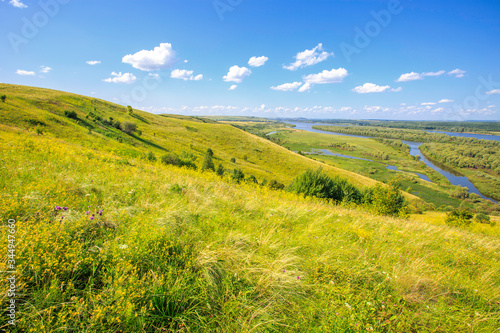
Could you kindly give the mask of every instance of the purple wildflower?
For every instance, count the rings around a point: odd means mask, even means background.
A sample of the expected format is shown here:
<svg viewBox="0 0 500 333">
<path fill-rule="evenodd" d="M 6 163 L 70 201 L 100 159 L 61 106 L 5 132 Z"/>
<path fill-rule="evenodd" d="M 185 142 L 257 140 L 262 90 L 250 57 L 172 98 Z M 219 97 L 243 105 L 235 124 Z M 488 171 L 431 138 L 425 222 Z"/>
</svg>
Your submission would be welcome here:
<svg viewBox="0 0 500 333">
<path fill-rule="evenodd" d="M 300 276 L 297 276 L 297 279 L 300 280 Z"/>
<path fill-rule="evenodd" d="M 58 211 L 62 209 L 60 206 L 55 206 L 55 211 Z"/>
<path fill-rule="evenodd" d="M 283 269 L 283 273 L 287 272 L 285 271 L 287 270 Z"/>
<path fill-rule="evenodd" d="M 68 210 L 68 207 L 63 207 L 63 210 L 66 211 Z"/>
<path fill-rule="evenodd" d="M 94 215 L 92 215 L 91 217 L 90 215 L 90 220 L 94 220 Z"/>
<path fill-rule="evenodd" d="M 88 215 L 90 214 L 90 211 L 87 211 L 85 212 L 87 216 Z"/>
</svg>

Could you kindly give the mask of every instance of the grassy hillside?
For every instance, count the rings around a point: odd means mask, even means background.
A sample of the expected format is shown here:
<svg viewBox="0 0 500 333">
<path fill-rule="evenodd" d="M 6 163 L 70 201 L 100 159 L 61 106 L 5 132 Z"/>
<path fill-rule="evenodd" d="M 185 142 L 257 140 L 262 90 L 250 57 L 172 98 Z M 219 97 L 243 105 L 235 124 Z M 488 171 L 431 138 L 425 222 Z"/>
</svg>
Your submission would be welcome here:
<svg viewBox="0 0 500 333">
<path fill-rule="evenodd" d="M 0 93 L 7 96 L 5 104 L 0 102 L 0 123 L 7 124 L 35 132 L 37 128 L 44 134 L 73 142 L 83 146 L 115 153 L 125 158 L 133 158 L 150 151 L 159 156 L 168 152 L 189 153 L 198 158 L 196 164 L 201 164 L 201 160 L 208 147 L 214 151 L 216 166 L 220 163 L 227 169 L 241 168 L 246 175 L 254 175 L 260 182 L 265 179 L 269 181 L 274 179 L 286 185 L 298 174 L 309 168 L 323 167 L 324 171 L 332 175 L 339 174 L 361 186 L 372 186 L 375 181 L 351 172 L 325 165 L 296 154 L 266 140 L 225 124 L 218 124 L 206 118 L 191 117 L 172 115 L 156 115 L 136 110 L 129 114 L 127 108 L 97 99 L 52 90 L 4 84 L 0 84 Z M 132 122 L 138 125 L 141 135 L 128 135 L 117 129 L 103 124 L 97 117 L 108 121 L 111 116 L 113 121 Z M 79 119 L 71 119 L 64 116 L 64 111 L 75 111 Z M 235 158 L 237 163 L 230 163 L 231 158 Z M 96 117 L 86 117 L 91 113 Z"/>
<path fill-rule="evenodd" d="M 256 149 L 268 149 L 294 161 L 269 162 L 273 176 L 286 178 L 278 164 L 298 163 L 298 169 L 315 162 L 231 127 L 150 115 L 137 111 L 131 116 L 121 107 L 96 101 L 98 112 L 125 120 L 144 118 L 139 125 L 144 134 L 119 141 L 110 135 L 124 135 L 90 121 L 83 127 L 61 115 L 68 108 L 77 109 L 83 122 L 88 105 L 78 106 L 75 100 L 92 101 L 57 92 L 34 89 L 38 100 L 32 102 L 25 88 L 2 85 L 2 89 L 12 89 L 0 111 L 0 162 L 0 215 L 5 231 L 9 219 L 15 220 L 16 326 L 8 326 L 4 312 L 0 328 L 13 332 L 364 332 L 492 332 L 500 327 L 500 238 L 499 226 L 475 229 L 450 228 L 439 222 L 440 216 L 432 216 L 432 220 L 403 220 L 373 215 L 369 212 L 253 185 L 230 183 L 210 172 L 202 172 L 150 162 L 137 157 L 146 152 L 181 151 L 174 143 L 193 144 L 191 150 L 202 154 L 208 145 L 222 161 L 233 154 L 214 147 L 229 147 L 230 143 L 204 142 L 217 134 L 207 128 L 216 126 Z M 246 168 L 266 174 L 265 164 L 236 161 Z M 5 310 L 9 303 L 7 282 L 0 285 L 1 305 Z M 0 239 L 0 248 L 7 253 L 8 238 L 6 232 Z M 5 256 L 0 265 L 1 272 L 13 269 Z M 28 125 L 31 116 L 46 125 Z M 37 135 L 35 126 L 41 126 L 45 135 Z M 196 128 L 196 132 L 186 131 L 186 126 Z"/>
</svg>

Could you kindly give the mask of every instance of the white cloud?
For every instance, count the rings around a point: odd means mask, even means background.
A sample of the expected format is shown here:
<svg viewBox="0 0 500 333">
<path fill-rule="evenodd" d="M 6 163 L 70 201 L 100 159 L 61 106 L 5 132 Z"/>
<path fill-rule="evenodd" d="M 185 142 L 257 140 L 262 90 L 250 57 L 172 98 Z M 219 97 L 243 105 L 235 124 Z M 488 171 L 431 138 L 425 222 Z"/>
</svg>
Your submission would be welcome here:
<svg viewBox="0 0 500 333">
<path fill-rule="evenodd" d="M 454 75 L 457 78 L 463 78 L 465 75 L 466 71 L 458 69 L 454 69 L 456 70 L 453 70 L 447 73 L 450 75 Z"/>
<path fill-rule="evenodd" d="M 443 99 L 438 102 L 439 103 L 451 103 L 455 101 L 453 100 L 447 99 Z"/>
<path fill-rule="evenodd" d="M 312 74 L 304 76 L 303 79 L 305 83 L 314 84 L 322 84 L 337 83 L 342 82 L 345 77 L 348 76 L 348 71 L 344 68 L 337 69 L 332 69 L 331 71 L 325 70 L 320 73 L 316 74 Z"/>
<path fill-rule="evenodd" d="M 18 70 L 15 72 L 19 75 L 26 76 L 33 76 L 37 74 L 33 71 L 19 70 Z"/>
<path fill-rule="evenodd" d="M 296 61 L 288 66 L 282 66 L 286 69 L 294 71 L 298 69 L 316 64 L 321 62 L 325 60 L 330 56 L 334 55 L 333 53 L 329 53 L 324 51 L 320 53 L 323 49 L 322 43 L 319 43 L 316 47 L 311 50 L 306 50 L 302 52 L 297 53 L 295 57 Z"/>
<path fill-rule="evenodd" d="M 403 74 L 397 80 L 397 82 L 405 82 L 418 80 L 422 80 L 423 78 L 423 76 L 421 74 L 413 72 L 409 73 Z"/>
<path fill-rule="evenodd" d="M 193 71 L 176 69 L 171 72 L 171 76 L 169 77 L 173 78 L 187 80 L 193 80 L 198 81 L 203 79 L 203 75 L 201 74 L 194 76 L 193 75 Z"/>
<path fill-rule="evenodd" d="M 386 85 L 387 86 L 381 86 L 371 83 L 366 83 L 362 86 L 358 86 L 351 90 L 359 94 L 374 93 L 379 93 L 384 92 L 390 89 L 390 86 Z"/>
<path fill-rule="evenodd" d="M 232 82 L 241 83 L 245 77 L 249 76 L 252 72 L 248 68 L 244 67 L 240 67 L 235 65 L 230 68 L 228 74 L 222 78 L 227 82 Z"/>
<path fill-rule="evenodd" d="M 161 43 L 160 46 L 156 47 L 152 50 L 142 50 L 132 55 L 132 54 L 127 55 L 122 58 L 122 62 L 130 64 L 135 68 L 146 71 L 150 71 L 163 69 L 171 67 L 175 61 L 176 54 L 172 47 L 171 43 Z"/>
<path fill-rule="evenodd" d="M 49 73 L 52 69 L 51 67 L 45 66 L 41 66 L 41 68 L 40 72 L 43 73 Z"/>
<path fill-rule="evenodd" d="M 9 3 L 10 4 L 15 7 L 20 8 L 26 8 L 29 7 L 22 2 L 23 1 L 17 0 L 10 0 Z M 3 1 L 5 0 L 1 0 Z"/>
<path fill-rule="evenodd" d="M 259 67 L 264 65 L 269 59 L 269 58 L 264 56 L 256 57 L 254 56 L 249 59 L 248 64 L 253 67 Z"/>
<path fill-rule="evenodd" d="M 496 89 L 486 92 L 487 95 L 500 94 L 500 89 Z"/>
<path fill-rule="evenodd" d="M 271 87 L 271 89 L 279 91 L 293 91 L 298 89 L 304 83 L 300 82 L 295 82 L 291 83 L 287 83 L 280 85 Z"/>
<path fill-rule="evenodd" d="M 422 80 L 426 77 L 435 77 L 440 76 L 446 73 L 446 71 L 442 70 L 435 72 L 430 72 L 418 73 L 414 72 L 403 74 L 395 81 L 398 82 L 405 82 L 418 80 Z"/>
<path fill-rule="evenodd" d="M 96 65 L 101 63 L 101 61 L 91 60 L 93 61 L 87 61 L 86 63 L 90 65 Z"/>
<path fill-rule="evenodd" d="M 160 79 L 160 75 L 155 73 L 156 74 L 150 73 L 149 72 L 149 76 L 155 78 L 156 79 Z"/>
<path fill-rule="evenodd" d="M 231 90 L 235 90 L 237 87 L 237 85 L 230 85 L 232 86 L 228 89 Z"/>
<path fill-rule="evenodd" d="M 306 92 L 310 90 L 312 86 L 310 83 L 304 83 L 306 84 L 302 85 L 298 91 L 301 92 Z"/>
<path fill-rule="evenodd" d="M 441 112 L 445 110 L 445 108 L 441 107 L 435 109 L 431 112 L 437 113 L 435 112 Z"/>
<path fill-rule="evenodd" d="M 123 83 L 130 84 L 135 82 L 136 81 L 136 77 L 132 74 L 130 73 L 126 73 L 122 74 L 121 72 L 117 73 L 112 71 L 111 76 L 115 76 L 114 77 L 103 80 L 106 82 L 115 83 Z"/>
<path fill-rule="evenodd" d="M 444 70 L 440 70 L 442 71 L 434 72 L 426 72 L 422 73 L 422 76 L 432 76 L 430 77 L 436 76 L 440 76 L 446 73 Z"/>
<path fill-rule="evenodd" d="M 437 104 L 433 102 L 429 102 L 427 103 L 423 103 L 420 105 L 425 106 L 430 106 L 435 105 Z"/>
<path fill-rule="evenodd" d="M 404 89 L 401 87 L 397 87 L 399 88 L 394 88 L 390 90 L 393 92 L 400 92 Z"/>
</svg>

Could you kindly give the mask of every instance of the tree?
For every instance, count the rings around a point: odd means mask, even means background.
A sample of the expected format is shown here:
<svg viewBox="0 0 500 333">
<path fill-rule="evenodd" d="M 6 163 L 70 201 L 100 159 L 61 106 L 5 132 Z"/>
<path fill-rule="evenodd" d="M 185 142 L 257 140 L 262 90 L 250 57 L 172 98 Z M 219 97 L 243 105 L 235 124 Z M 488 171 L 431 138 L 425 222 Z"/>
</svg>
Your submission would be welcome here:
<svg viewBox="0 0 500 333">
<path fill-rule="evenodd" d="M 129 135 L 136 131 L 137 130 L 137 126 L 135 123 L 127 122 L 123 122 L 121 125 L 121 127 L 122 131 Z"/>
<path fill-rule="evenodd" d="M 215 171 L 215 167 L 213 162 L 212 159 L 213 155 L 213 151 L 209 148 L 208 148 L 206 153 L 204 157 L 204 160 L 202 166 L 202 170 L 210 170 Z"/>
<path fill-rule="evenodd" d="M 220 163 L 218 167 L 216 172 L 217 174 L 217 175 L 222 177 L 223 176 L 225 171 L 224 168 L 221 163 Z"/>
<path fill-rule="evenodd" d="M 3 93 L 0 97 L 0 100 L 5 103 L 6 97 L 5 93 L 4 95 Z"/>
<path fill-rule="evenodd" d="M 397 181 L 391 181 L 388 188 L 382 186 L 378 184 L 366 195 L 370 198 L 366 199 L 371 203 L 372 208 L 380 215 L 392 215 L 390 216 L 405 215 L 407 208 L 407 203 L 405 198 L 400 190 L 400 183 Z"/>
<path fill-rule="evenodd" d="M 133 108 L 129 105 L 127 105 L 127 110 L 129 114 L 132 114 L 133 112 Z"/>
</svg>

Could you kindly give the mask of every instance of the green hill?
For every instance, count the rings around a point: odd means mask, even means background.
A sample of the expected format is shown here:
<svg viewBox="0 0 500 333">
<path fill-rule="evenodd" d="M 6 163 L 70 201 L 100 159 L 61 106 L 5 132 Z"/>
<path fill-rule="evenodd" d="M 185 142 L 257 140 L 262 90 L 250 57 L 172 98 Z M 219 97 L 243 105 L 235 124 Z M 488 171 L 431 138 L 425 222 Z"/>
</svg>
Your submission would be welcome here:
<svg viewBox="0 0 500 333">
<path fill-rule="evenodd" d="M 316 162 L 228 125 L 214 124 L 198 118 L 153 115 L 136 110 L 129 114 L 126 108 L 99 100 L 50 90 L 0 84 L 0 95 L 6 94 L 5 104 L 0 101 L 0 211 L 4 233 L 0 240 L 0 247 L 5 253 L 0 265 L 1 272 L 16 270 L 15 297 L 8 296 L 13 287 L 3 272 L 0 288 L 1 307 L 7 310 L 14 299 L 16 326 L 8 326 L 8 312 L 3 311 L 0 328 L 12 332 L 364 332 L 492 332 L 500 328 L 500 252 L 499 227 L 476 224 L 469 228 L 452 228 L 444 225 L 441 215 L 405 220 L 375 215 L 354 206 L 340 205 L 255 185 L 224 180 L 212 172 L 203 172 L 163 164 L 144 158 L 150 151 L 158 157 L 167 152 L 198 156 L 197 165 L 209 146 L 214 152 L 215 161 L 228 169 L 237 168 L 260 179 L 288 182 L 304 169 L 322 167 L 330 174 L 342 174 L 361 185 L 374 184 L 372 180 Z M 142 134 L 128 135 L 112 126 L 114 121 L 136 123 Z"/>
<path fill-rule="evenodd" d="M 6 102 L 0 104 L 0 123 L 18 127 L 34 132 L 38 128 L 46 135 L 76 143 L 84 146 L 113 152 L 125 158 L 133 158 L 150 151 L 159 156 L 168 152 L 180 154 L 184 152 L 193 154 L 200 161 L 208 147 L 214 151 L 216 164 L 221 163 L 227 169 L 241 168 L 245 174 L 253 175 L 259 180 L 275 180 L 287 184 L 298 174 L 309 168 L 323 167 L 324 171 L 332 175 L 338 174 L 361 186 L 373 186 L 376 182 L 368 178 L 348 171 L 325 165 L 294 153 L 269 141 L 226 124 L 219 124 L 205 118 L 173 115 L 157 115 L 136 110 L 130 115 L 125 107 L 101 100 L 53 90 L 4 84 L 0 84 L 0 94 L 7 95 Z M 102 123 L 110 120 L 114 121 L 135 123 L 142 134 L 128 135 L 110 125 Z M 77 119 L 66 118 L 65 112 L 76 112 Z M 230 162 L 232 158 L 236 158 L 236 163 Z"/>
</svg>

